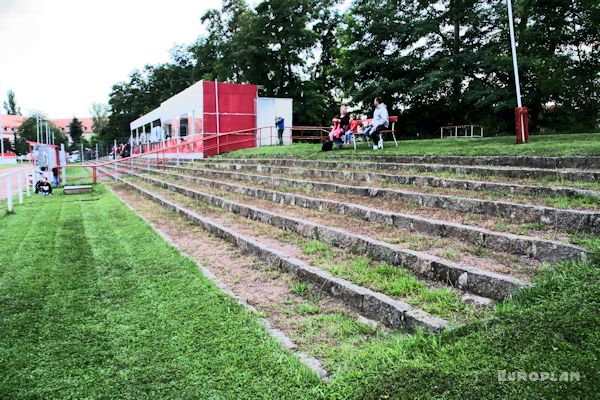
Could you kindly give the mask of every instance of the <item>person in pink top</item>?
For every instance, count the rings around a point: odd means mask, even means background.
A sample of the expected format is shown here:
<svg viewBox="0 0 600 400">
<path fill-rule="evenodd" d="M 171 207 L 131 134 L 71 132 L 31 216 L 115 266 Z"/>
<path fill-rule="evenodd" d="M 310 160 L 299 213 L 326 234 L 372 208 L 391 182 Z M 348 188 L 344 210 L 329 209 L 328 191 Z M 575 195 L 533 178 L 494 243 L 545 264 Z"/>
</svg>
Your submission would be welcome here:
<svg viewBox="0 0 600 400">
<path fill-rule="evenodd" d="M 347 144 L 351 144 L 354 139 L 354 135 L 358 132 L 358 128 L 360 127 L 363 122 L 362 120 L 358 119 L 356 119 L 356 114 L 351 112 L 349 122 L 349 127 L 344 136 L 344 143 Z"/>
</svg>

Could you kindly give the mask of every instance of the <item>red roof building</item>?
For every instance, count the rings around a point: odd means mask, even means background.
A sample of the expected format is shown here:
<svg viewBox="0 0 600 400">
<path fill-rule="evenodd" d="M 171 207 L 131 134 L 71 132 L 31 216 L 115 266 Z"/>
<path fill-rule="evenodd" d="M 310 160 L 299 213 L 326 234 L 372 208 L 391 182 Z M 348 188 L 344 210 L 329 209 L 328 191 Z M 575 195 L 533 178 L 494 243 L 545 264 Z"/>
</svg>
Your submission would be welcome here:
<svg viewBox="0 0 600 400">
<path fill-rule="evenodd" d="M 2 137 L 7 138 L 14 143 L 15 135 L 16 131 L 27 117 L 27 116 L 4 115 L 0 115 L 2 130 Z M 76 118 L 81 122 L 83 130 L 83 137 L 89 140 L 94 133 L 92 128 L 93 126 L 93 122 L 92 118 L 87 117 L 85 118 Z M 69 133 L 69 126 L 73 118 L 66 118 L 64 119 L 49 119 L 53 124 L 57 126 L 60 131 L 68 135 Z"/>
</svg>

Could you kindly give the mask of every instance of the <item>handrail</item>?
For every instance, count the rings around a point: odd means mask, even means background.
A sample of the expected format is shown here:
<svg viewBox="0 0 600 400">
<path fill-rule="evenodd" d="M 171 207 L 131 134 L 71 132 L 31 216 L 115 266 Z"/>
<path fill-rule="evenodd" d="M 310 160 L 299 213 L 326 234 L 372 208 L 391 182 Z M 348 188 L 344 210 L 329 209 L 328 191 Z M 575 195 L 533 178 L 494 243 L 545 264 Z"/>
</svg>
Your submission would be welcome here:
<svg viewBox="0 0 600 400">
<path fill-rule="evenodd" d="M 181 138 L 175 138 L 179 143 L 172 145 L 167 145 L 167 146 L 141 153 L 133 154 L 128 157 L 124 158 L 106 161 L 95 165 L 96 167 L 103 166 L 127 159 L 127 160 L 165 152 L 166 151 L 193 145 L 199 143 L 203 143 L 208 140 L 214 140 L 215 138 L 219 139 L 223 137 L 252 133 L 254 133 L 254 140 L 256 140 L 256 132 L 265 129 L 271 129 L 271 126 L 263 126 L 265 127 L 251 128 L 231 132 L 217 133 L 206 133 L 196 138 L 192 137 L 194 139 L 188 140 L 184 140 Z M 231 144 L 237 143 L 235 142 L 222 143 L 224 144 L 219 143 L 215 146 L 202 147 L 203 150 L 208 149 L 217 148 Z"/>
</svg>

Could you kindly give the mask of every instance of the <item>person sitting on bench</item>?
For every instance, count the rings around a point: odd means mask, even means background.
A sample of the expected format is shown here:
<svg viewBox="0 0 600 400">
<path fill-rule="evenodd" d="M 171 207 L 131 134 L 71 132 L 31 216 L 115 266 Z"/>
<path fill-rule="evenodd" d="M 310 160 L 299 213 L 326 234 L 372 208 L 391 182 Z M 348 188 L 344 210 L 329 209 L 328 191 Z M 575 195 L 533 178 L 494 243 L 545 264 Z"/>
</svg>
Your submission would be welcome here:
<svg viewBox="0 0 600 400">
<path fill-rule="evenodd" d="M 52 193 L 52 187 L 50 183 L 48 181 L 46 176 L 44 176 L 41 181 L 38 181 L 36 185 L 35 192 L 42 195 L 51 195 Z"/>
<path fill-rule="evenodd" d="M 363 121 L 359 119 L 356 119 L 356 115 L 357 114 L 354 113 L 350 114 L 350 124 L 349 129 L 345 132 L 344 139 L 345 144 L 351 144 L 354 139 L 354 135 L 358 133 L 358 130 Z"/>
<path fill-rule="evenodd" d="M 333 129 L 330 133 L 330 140 L 337 146 L 341 148 L 345 144 L 342 138 L 344 135 L 345 131 L 349 129 L 350 121 L 350 117 L 347 111 L 347 106 L 341 106 L 340 111 L 340 116 L 332 119 L 334 123 Z"/>
<path fill-rule="evenodd" d="M 383 138 L 380 132 L 388 128 L 388 120 L 389 116 L 386 105 L 383 102 L 382 97 L 375 97 L 374 102 L 375 108 L 372 121 L 366 129 L 365 134 L 369 136 L 373 142 L 373 148 L 374 150 L 383 148 Z"/>
</svg>

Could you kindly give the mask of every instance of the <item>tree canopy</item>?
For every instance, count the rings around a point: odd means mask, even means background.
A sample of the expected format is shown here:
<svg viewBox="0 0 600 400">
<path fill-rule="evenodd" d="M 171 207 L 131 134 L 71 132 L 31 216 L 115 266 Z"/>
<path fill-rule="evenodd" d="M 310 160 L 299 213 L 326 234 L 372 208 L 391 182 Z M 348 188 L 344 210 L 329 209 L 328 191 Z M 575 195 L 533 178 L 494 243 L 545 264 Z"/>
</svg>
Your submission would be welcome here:
<svg viewBox="0 0 600 400">
<path fill-rule="evenodd" d="M 8 115 L 22 115 L 21 112 L 20 107 L 17 106 L 14 91 L 10 90 L 8 90 L 7 95 L 7 101 L 3 102 L 3 106 L 5 110 Z"/>
<path fill-rule="evenodd" d="M 81 121 L 80 121 L 75 117 L 74 116 L 71 122 L 68 127 L 69 133 L 72 143 L 72 145 L 76 148 L 77 145 L 81 143 L 83 131 L 83 127 Z"/>
<path fill-rule="evenodd" d="M 127 81 L 115 84 L 110 95 L 111 116 L 103 137 L 129 136 L 129 123 L 200 79 L 260 84 L 264 87 L 261 95 L 294 98 L 294 122 L 299 125 L 321 125 L 328 122 L 342 103 L 362 114 L 370 114 L 374 96 L 382 96 L 392 115 L 400 115 L 403 134 L 435 134 L 443 124 L 481 123 L 489 132 L 512 132 L 516 102 L 505 2 L 462 0 L 353 0 L 344 10 L 341 0 L 263 0 L 251 7 L 243 0 L 224 0 L 220 10 L 210 10 L 201 17 L 207 32 L 190 45 L 173 48 L 170 63 L 146 67 L 132 73 Z M 534 132 L 598 130 L 600 119 L 600 3 L 596 0 L 516 0 L 514 4 L 515 24 L 524 105 L 529 106 L 530 126 Z"/>
<path fill-rule="evenodd" d="M 15 151 L 19 154 L 26 154 L 28 151 L 28 146 L 27 141 L 31 141 L 35 142 L 37 139 L 37 123 L 35 115 L 25 119 L 16 131 L 15 140 Z M 66 135 L 61 132 L 59 128 L 50 121 L 42 117 L 42 125 L 44 128 L 47 122 L 51 134 L 54 138 L 54 143 L 57 145 L 63 144 L 68 145 L 68 139 Z"/>
</svg>

